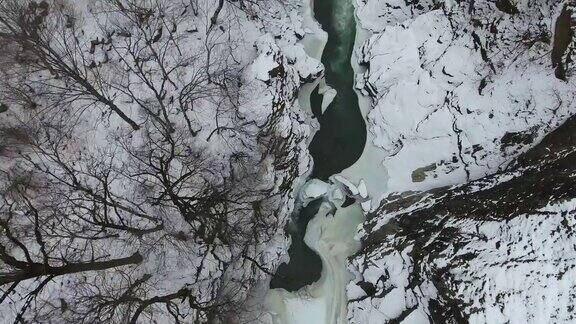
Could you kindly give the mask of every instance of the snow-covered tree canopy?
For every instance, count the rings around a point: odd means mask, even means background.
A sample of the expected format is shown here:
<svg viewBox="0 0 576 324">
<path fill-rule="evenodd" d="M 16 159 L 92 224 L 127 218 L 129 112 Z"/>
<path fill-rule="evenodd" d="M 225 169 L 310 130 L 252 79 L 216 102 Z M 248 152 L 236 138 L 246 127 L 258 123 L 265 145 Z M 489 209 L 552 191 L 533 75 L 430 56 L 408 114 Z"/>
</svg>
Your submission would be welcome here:
<svg viewBox="0 0 576 324">
<path fill-rule="evenodd" d="M 9 321 L 110 323 L 169 321 L 181 322 L 231 321 L 246 308 L 244 301 L 255 283 L 264 275 L 275 260 L 269 256 L 289 214 L 286 201 L 292 199 L 292 183 L 301 173 L 299 144 L 308 132 L 292 107 L 300 77 L 271 37 L 261 37 L 264 23 L 257 16 L 262 11 L 282 17 L 286 16 L 285 3 L 271 1 L 135 0 L 71 1 L 0 0 L 0 232 L 0 313 Z M 268 62 L 265 81 L 250 64 L 255 60 Z"/>
</svg>

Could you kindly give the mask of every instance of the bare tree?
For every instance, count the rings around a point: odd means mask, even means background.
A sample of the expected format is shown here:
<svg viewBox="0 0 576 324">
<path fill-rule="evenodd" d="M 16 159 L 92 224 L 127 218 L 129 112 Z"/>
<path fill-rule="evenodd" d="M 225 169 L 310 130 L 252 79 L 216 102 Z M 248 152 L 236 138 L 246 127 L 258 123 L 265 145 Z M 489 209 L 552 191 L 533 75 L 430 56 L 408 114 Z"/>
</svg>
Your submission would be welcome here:
<svg viewBox="0 0 576 324">
<path fill-rule="evenodd" d="M 26 63 L 25 68 L 9 71 L 6 76 L 12 79 L 20 79 L 18 83 L 9 82 L 21 87 L 32 89 L 39 88 L 29 83 L 39 83 L 42 89 L 41 96 L 50 96 L 58 100 L 58 104 L 82 101 L 87 102 L 80 108 L 88 108 L 97 103 L 103 105 L 108 109 L 116 114 L 136 131 L 140 126 L 115 104 L 103 83 L 100 75 L 97 70 L 93 71 L 94 66 L 88 59 L 79 40 L 80 32 L 75 21 L 75 13 L 65 5 L 50 10 L 50 5 L 45 1 L 38 3 L 31 1 L 5 1 L 0 4 L 0 33 L 4 44 L 12 47 L 12 59 L 16 62 Z M 27 74 L 24 78 L 18 77 L 22 72 Z"/>
<path fill-rule="evenodd" d="M 277 191 L 265 174 L 271 166 L 267 156 L 278 152 L 282 142 L 274 136 L 276 114 L 262 126 L 246 120 L 239 111 L 242 90 L 242 61 L 234 55 L 240 45 L 230 28 L 213 28 L 213 12 L 203 14 L 195 2 L 160 0 L 106 0 L 93 3 L 87 11 L 77 10 L 65 1 L 30 1 L 8 0 L 0 2 L 0 45 L 6 52 L 0 101 L 9 108 L 0 124 L 4 136 L 0 145 L 0 229 L 4 235 L 0 239 L 0 304 L 10 303 L 17 321 L 115 322 L 132 323 L 165 320 L 196 322 L 225 322 L 243 306 L 243 300 L 259 275 L 270 273 L 259 261 L 262 248 L 278 231 L 279 196 L 287 192 L 289 185 Z M 130 130 L 95 121 L 101 117 L 101 110 L 113 123 L 115 119 L 131 126 Z M 241 8 L 246 8 L 249 2 L 240 2 Z"/>
</svg>

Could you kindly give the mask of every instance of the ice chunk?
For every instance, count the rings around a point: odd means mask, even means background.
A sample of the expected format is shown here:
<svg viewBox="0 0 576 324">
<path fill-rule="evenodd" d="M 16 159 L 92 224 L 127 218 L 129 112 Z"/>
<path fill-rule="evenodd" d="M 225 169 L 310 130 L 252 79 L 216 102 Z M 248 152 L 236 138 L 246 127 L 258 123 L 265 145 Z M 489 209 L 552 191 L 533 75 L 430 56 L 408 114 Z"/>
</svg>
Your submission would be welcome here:
<svg viewBox="0 0 576 324">
<path fill-rule="evenodd" d="M 324 195 L 328 192 L 329 188 L 328 184 L 320 180 L 316 179 L 312 179 L 306 183 L 303 196 L 304 199 L 315 199 L 320 197 Z"/>
<path fill-rule="evenodd" d="M 318 92 L 323 95 L 323 99 L 322 103 L 321 108 L 322 113 L 324 113 L 328 106 L 330 105 L 337 94 L 336 90 L 327 85 L 325 85 L 321 91 Z"/>
<path fill-rule="evenodd" d="M 362 201 L 361 206 L 364 212 L 369 212 L 371 208 L 371 200 L 368 200 L 363 202 Z"/>
<path fill-rule="evenodd" d="M 337 188 L 332 191 L 331 200 L 344 200 L 344 194 L 340 188 Z"/>
<path fill-rule="evenodd" d="M 334 181 L 336 181 L 340 183 L 349 191 L 350 195 L 358 195 L 359 193 L 358 188 L 351 182 L 347 179 L 339 175 L 334 175 L 336 176 L 333 176 Z"/>
<path fill-rule="evenodd" d="M 366 184 L 364 180 L 362 179 L 359 184 L 358 186 L 358 190 L 361 197 L 363 198 L 367 198 L 368 196 L 368 192 Z"/>
</svg>

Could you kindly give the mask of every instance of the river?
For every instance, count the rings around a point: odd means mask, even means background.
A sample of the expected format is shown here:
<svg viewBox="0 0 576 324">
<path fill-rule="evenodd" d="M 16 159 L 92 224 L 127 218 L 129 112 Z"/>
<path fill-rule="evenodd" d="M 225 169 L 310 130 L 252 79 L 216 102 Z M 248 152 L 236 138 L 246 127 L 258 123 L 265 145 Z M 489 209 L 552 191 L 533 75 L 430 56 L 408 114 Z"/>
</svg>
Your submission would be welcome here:
<svg viewBox="0 0 576 324">
<path fill-rule="evenodd" d="M 326 182 L 327 191 L 322 197 L 303 208 L 297 206 L 289 231 L 292 241 L 289 251 L 290 261 L 280 266 L 271 282 L 265 303 L 274 324 L 300 324 L 304 323 L 325 324 L 347 324 L 347 307 L 346 286 L 353 279 L 347 268 L 347 258 L 359 248 L 359 242 L 354 239 L 358 225 L 362 223 L 364 215 L 360 202 L 350 198 L 345 199 L 341 194 L 345 192 L 343 184 L 336 176 L 344 176 L 354 186 L 360 186 L 367 174 L 376 180 L 365 186 L 366 191 L 371 192 L 375 185 L 382 187 L 386 181 L 384 172 L 377 173 L 379 156 L 374 150 L 374 145 L 365 145 L 372 135 L 366 132 L 365 116 L 371 98 L 359 97 L 354 89 L 355 75 L 362 71 L 353 58 L 355 46 L 365 38 L 364 30 L 356 30 L 354 0 L 314 0 L 313 11 L 307 6 L 304 15 L 305 26 L 313 31 L 304 38 L 303 42 L 308 54 L 321 60 L 325 67 L 325 75 L 313 92 L 306 85 L 301 91 L 300 104 L 309 108 L 321 126 L 308 147 L 315 163 L 309 179 L 317 179 Z"/>
<path fill-rule="evenodd" d="M 325 68 L 324 81 L 311 94 L 311 108 L 320 125 L 309 147 L 314 163 L 314 167 L 310 177 L 326 181 L 331 176 L 340 172 L 354 164 L 362 154 L 366 141 L 366 125 L 359 108 L 357 95 L 354 89 L 354 79 L 355 73 L 350 62 L 354 49 L 356 30 L 354 7 L 351 0 L 314 0 L 314 17 L 328 35 L 328 39 L 321 58 Z M 296 291 L 318 280 L 321 275 L 322 261 L 319 255 L 303 242 L 308 223 L 318 212 L 322 201 L 317 200 L 302 208 L 297 208 L 289 231 L 292 242 L 289 251 L 290 262 L 280 266 L 270 284 L 271 288 L 283 288 L 289 291 Z M 319 93 L 329 89 L 325 84 L 336 91 L 336 95 L 322 114 L 322 102 L 328 98 Z"/>
</svg>

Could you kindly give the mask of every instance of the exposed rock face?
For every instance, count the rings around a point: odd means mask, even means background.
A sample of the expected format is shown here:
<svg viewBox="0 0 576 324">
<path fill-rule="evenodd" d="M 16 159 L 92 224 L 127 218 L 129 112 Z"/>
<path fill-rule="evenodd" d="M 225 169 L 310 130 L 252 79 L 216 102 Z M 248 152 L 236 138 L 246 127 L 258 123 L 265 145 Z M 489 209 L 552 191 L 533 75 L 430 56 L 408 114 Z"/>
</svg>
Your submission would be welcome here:
<svg viewBox="0 0 576 324">
<path fill-rule="evenodd" d="M 378 144 L 395 153 L 384 162 L 391 176 L 390 191 L 403 193 L 390 193 L 368 217 L 359 234 L 363 247 L 350 261 L 357 278 L 349 286 L 349 318 L 352 323 L 521 323 L 573 322 L 574 318 L 576 265 L 576 237 L 574 233 L 576 198 L 576 119 L 572 102 L 574 91 L 569 55 L 574 46 L 571 30 L 563 30 L 562 58 L 555 64 L 551 56 L 559 26 L 570 26 L 571 22 L 556 22 L 570 13 L 568 1 L 423 1 L 412 5 L 391 1 L 381 8 L 375 1 L 369 1 L 358 10 L 376 34 L 363 46 L 364 62 L 369 68 L 359 85 L 375 98 L 370 118 L 375 132 L 382 135 Z M 565 82 L 558 74 L 559 63 L 566 70 Z M 377 12 L 382 23 L 374 23 Z"/>
<path fill-rule="evenodd" d="M 573 313 L 568 310 L 574 303 L 573 285 L 576 263 L 576 236 L 574 236 L 576 185 L 574 177 L 576 173 L 576 119 L 572 118 L 557 130 L 546 137 L 543 142 L 521 156 L 504 172 L 460 186 L 442 188 L 404 197 L 392 197 L 371 214 L 364 227 L 363 247 L 352 261 L 362 275 L 358 285 L 364 290 L 351 304 L 353 323 L 381 323 L 413 314 L 439 323 L 465 321 L 488 322 L 517 322 L 567 321 L 573 319 Z M 385 224 L 383 218 L 390 219 Z"/>
</svg>

